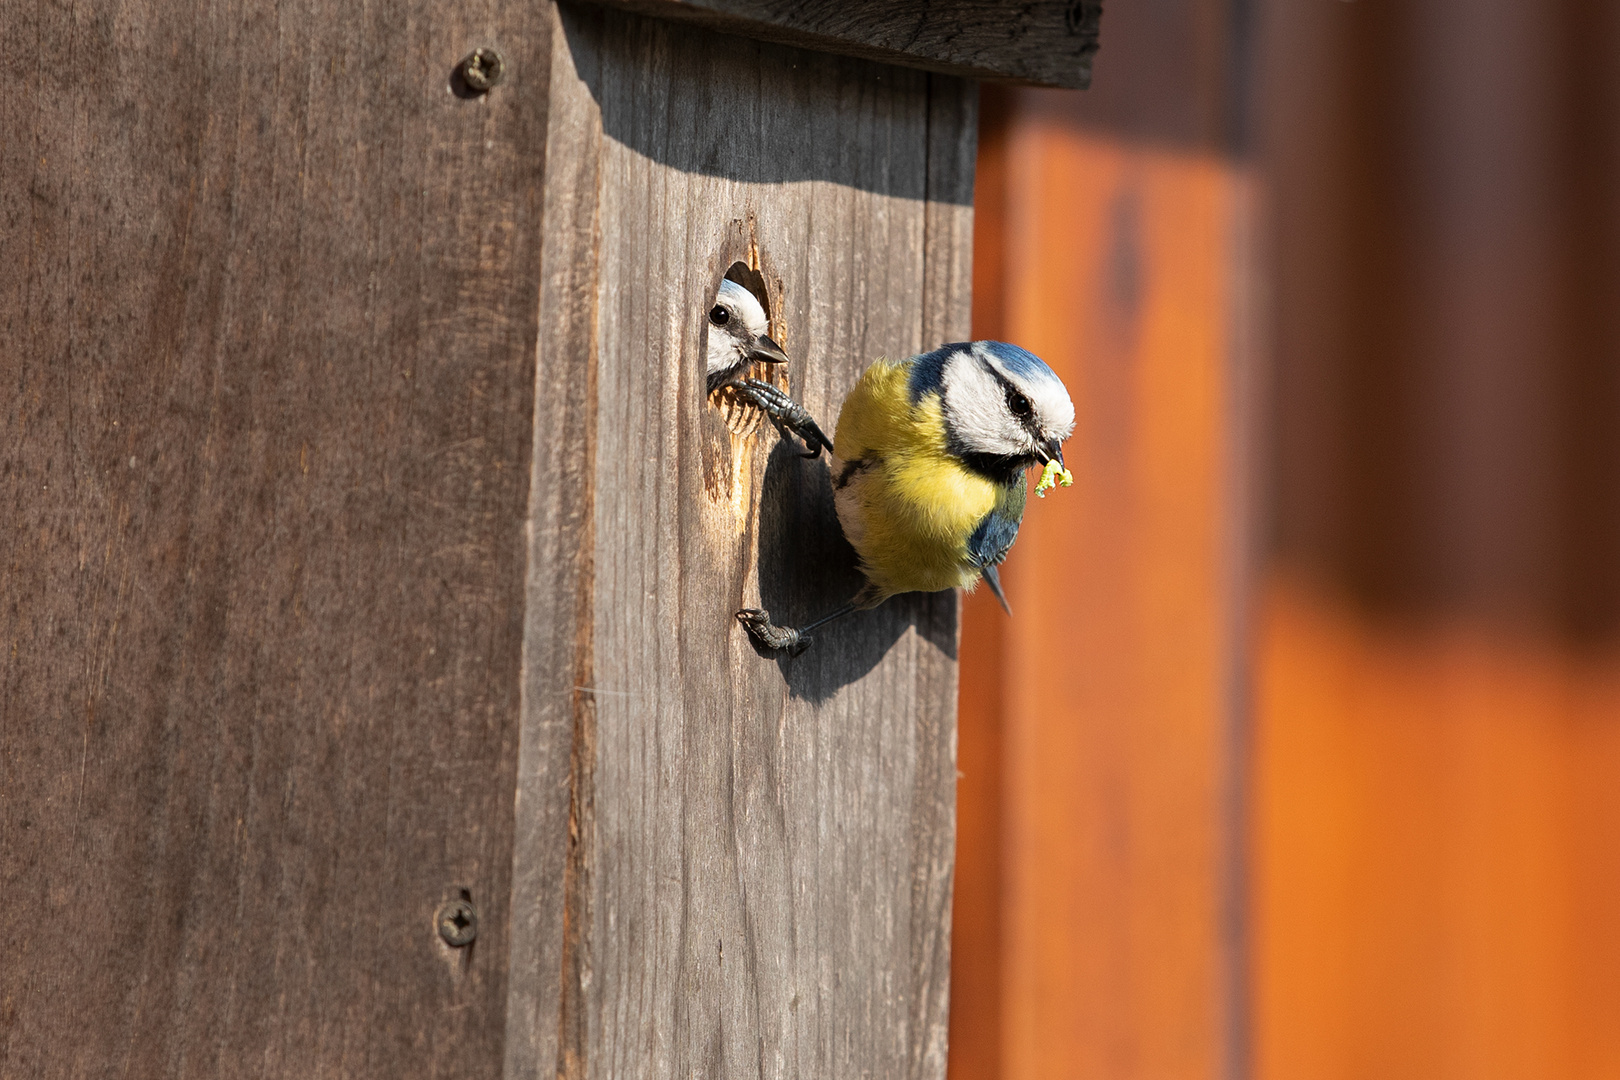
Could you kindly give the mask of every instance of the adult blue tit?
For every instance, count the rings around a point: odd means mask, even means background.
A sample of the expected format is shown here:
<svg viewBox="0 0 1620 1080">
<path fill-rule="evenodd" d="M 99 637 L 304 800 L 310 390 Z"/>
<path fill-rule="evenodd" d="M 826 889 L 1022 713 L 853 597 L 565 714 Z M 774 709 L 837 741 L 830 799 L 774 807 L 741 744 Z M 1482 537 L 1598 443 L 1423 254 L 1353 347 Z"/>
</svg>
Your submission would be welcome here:
<svg viewBox="0 0 1620 1080">
<path fill-rule="evenodd" d="M 751 291 L 728 278 L 722 280 L 707 315 L 709 327 L 706 349 L 706 380 L 709 393 L 725 388 L 762 410 L 785 440 L 790 431 L 804 440 L 810 451 L 802 456 L 814 458 L 831 445 L 809 413 L 776 386 L 743 376 L 752 361 L 776 364 L 787 363 L 788 357 L 767 332 L 767 318 L 762 305 Z"/>
<path fill-rule="evenodd" d="M 799 651 L 808 643 L 807 632 L 849 612 L 872 608 L 898 593 L 972 587 L 983 578 L 1006 608 L 997 571 L 1015 540 L 1027 500 L 1027 469 L 1044 464 L 1050 472 L 1063 469 L 1062 444 L 1074 432 L 1075 410 L 1064 384 L 1042 360 L 1020 347 L 1000 342 L 955 343 L 902 361 L 879 360 L 869 367 L 844 402 L 837 424 L 831 466 L 837 514 L 844 534 L 857 553 L 866 582 L 850 603 L 800 629 L 773 625 L 765 611 L 748 608 L 737 615 L 757 641 L 770 648 Z"/>
</svg>

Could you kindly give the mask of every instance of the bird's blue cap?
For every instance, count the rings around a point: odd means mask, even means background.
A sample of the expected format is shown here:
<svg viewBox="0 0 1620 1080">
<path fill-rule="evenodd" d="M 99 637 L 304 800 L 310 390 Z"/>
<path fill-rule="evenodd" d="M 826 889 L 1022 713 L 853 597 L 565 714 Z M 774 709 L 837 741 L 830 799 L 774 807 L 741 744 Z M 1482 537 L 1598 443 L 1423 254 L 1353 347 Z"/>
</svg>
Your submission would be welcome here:
<svg viewBox="0 0 1620 1080">
<path fill-rule="evenodd" d="M 1059 381 L 1052 369 L 1036 355 L 1021 347 L 1010 343 L 986 340 L 978 342 L 961 342 L 946 344 L 931 352 L 921 355 L 914 361 L 909 382 L 909 394 L 914 403 L 930 392 L 941 392 L 943 385 L 944 371 L 949 358 L 960 351 L 970 350 L 976 345 L 991 353 L 1009 373 L 1033 382 L 1046 380 Z"/>
</svg>

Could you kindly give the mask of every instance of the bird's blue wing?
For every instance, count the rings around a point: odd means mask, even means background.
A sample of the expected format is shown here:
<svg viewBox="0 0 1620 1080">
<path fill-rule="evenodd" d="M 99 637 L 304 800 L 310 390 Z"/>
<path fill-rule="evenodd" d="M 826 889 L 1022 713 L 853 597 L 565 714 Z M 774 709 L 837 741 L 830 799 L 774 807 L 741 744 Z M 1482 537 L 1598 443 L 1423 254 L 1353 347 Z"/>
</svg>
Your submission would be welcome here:
<svg viewBox="0 0 1620 1080">
<path fill-rule="evenodd" d="M 1019 519 L 1006 517 L 996 508 L 984 517 L 969 538 L 968 545 L 970 559 L 976 568 L 999 565 L 1005 558 L 1015 539 L 1020 523 Z"/>
<path fill-rule="evenodd" d="M 968 556 L 1009 616 L 1011 610 L 1001 586 L 996 568 L 1004 560 L 1016 537 L 1024 508 L 1026 496 L 1026 479 L 1021 472 L 1015 484 L 999 490 L 993 507 L 978 524 L 968 541 Z"/>
<path fill-rule="evenodd" d="M 1021 472 L 1015 483 L 998 491 L 995 504 L 979 523 L 968 539 L 968 555 L 974 566 L 980 569 L 997 566 L 1005 559 L 1016 537 L 1025 506 L 1027 489 L 1025 476 Z"/>
</svg>

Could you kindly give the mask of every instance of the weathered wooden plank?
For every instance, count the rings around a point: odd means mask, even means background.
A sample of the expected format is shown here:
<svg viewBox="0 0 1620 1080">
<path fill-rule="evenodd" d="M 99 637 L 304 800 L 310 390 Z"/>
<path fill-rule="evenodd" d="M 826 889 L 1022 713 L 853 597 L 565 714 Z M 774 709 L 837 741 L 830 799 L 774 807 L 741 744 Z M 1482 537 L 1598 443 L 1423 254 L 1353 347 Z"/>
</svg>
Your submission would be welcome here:
<svg viewBox="0 0 1620 1080">
<path fill-rule="evenodd" d="M 693 23 L 720 32 L 965 77 L 1080 89 L 1090 85 L 1092 60 L 1098 49 L 1102 0 L 1027 0 L 1015 4 L 1000 0 L 814 0 L 592 0 L 621 9 Z"/>
<path fill-rule="evenodd" d="M 0 98 L 0 328 L 0 490 L 8 521 L 0 578 L 0 874 L 9 899 L 0 909 L 0 1075 L 489 1076 L 499 1065 L 506 1012 L 505 965 L 536 299 L 547 35 L 541 11 L 487 0 L 445 6 L 410 0 L 353 17 L 311 0 L 262 7 L 89 0 L 69 7 L 23 0 L 0 13 L 0 56 L 19 77 Z M 450 67 L 475 43 L 497 46 L 509 60 L 506 86 L 481 101 L 449 93 Z M 434 933 L 434 907 L 466 888 L 484 916 L 476 945 L 453 952 Z"/>
<path fill-rule="evenodd" d="M 587 601 L 574 622 L 530 618 L 531 655 L 567 653 L 570 695 L 554 675 L 552 704 L 525 701 L 524 748 L 566 725 L 574 732 L 566 909 L 514 933 L 513 969 L 534 972 L 514 1010 L 534 1017 L 531 1036 L 508 1044 L 507 1075 L 625 1076 L 942 1076 L 954 779 L 955 597 L 905 597 L 826 633 L 803 658 L 779 661 L 757 655 L 731 613 L 757 601 L 797 619 L 843 601 L 857 581 L 833 516 L 825 463 L 800 461 L 770 431 L 732 436 L 703 389 L 704 312 L 722 274 L 736 260 L 762 271 L 775 333 L 791 355 L 792 390 L 830 424 L 846 390 L 875 355 L 906 353 L 965 331 L 976 91 L 958 80 L 707 34 L 698 29 L 601 9 L 562 7 L 552 80 L 549 161 L 598 162 L 548 174 L 541 368 L 587 373 L 596 388 L 588 515 L 569 532 L 588 555 Z M 551 776 L 523 774 L 556 819 L 556 753 Z M 556 947 L 544 935 L 561 925 L 561 1000 L 544 983 Z"/>
<path fill-rule="evenodd" d="M 570 1016 L 562 1017 L 562 972 L 579 964 L 578 917 L 567 919 L 568 903 L 580 893 L 568 860 L 578 836 L 579 799 L 588 800 L 589 771 L 575 784 L 576 758 L 592 746 L 591 604 L 595 553 L 593 495 L 596 470 L 596 370 L 591 346 L 596 333 L 598 197 L 601 133 L 594 104 L 574 90 L 578 80 L 554 9 L 547 13 L 549 47 L 546 179 L 542 193 L 541 285 L 529 532 L 529 574 L 524 636 L 523 690 L 513 859 L 511 944 L 505 1076 L 514 1078 L 552 1075 L 557 1069 L 561 1034 L 577 1014 L 577 1000 L 569 1000 Z"/>
</svg>

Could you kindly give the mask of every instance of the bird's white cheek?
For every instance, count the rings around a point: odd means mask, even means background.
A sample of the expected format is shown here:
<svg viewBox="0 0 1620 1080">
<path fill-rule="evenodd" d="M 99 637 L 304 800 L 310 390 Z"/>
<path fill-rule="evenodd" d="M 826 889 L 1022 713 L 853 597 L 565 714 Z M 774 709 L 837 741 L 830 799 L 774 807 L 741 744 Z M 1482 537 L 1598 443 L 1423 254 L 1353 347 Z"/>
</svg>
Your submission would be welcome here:
<svg viewBox="0 0 1620 1080">
<path fill-rule="evenodd" d="M 1029 451 L 1028 434 L 1007 415 L 998 399 L 985 400 L 984 395 L 975 395 L 964 401 L 956 402 L 949 421 L 956 440 L 977 452 L 1008 456 L 1018 455 Z"/>
<path fill-rule="evenodd" d="M 706 369 L 709 374 L 723 372 L 740 364 L 744 358 L 730 341 L 716 341 L 711 338 L 706 355 Z"/>
</svg>

